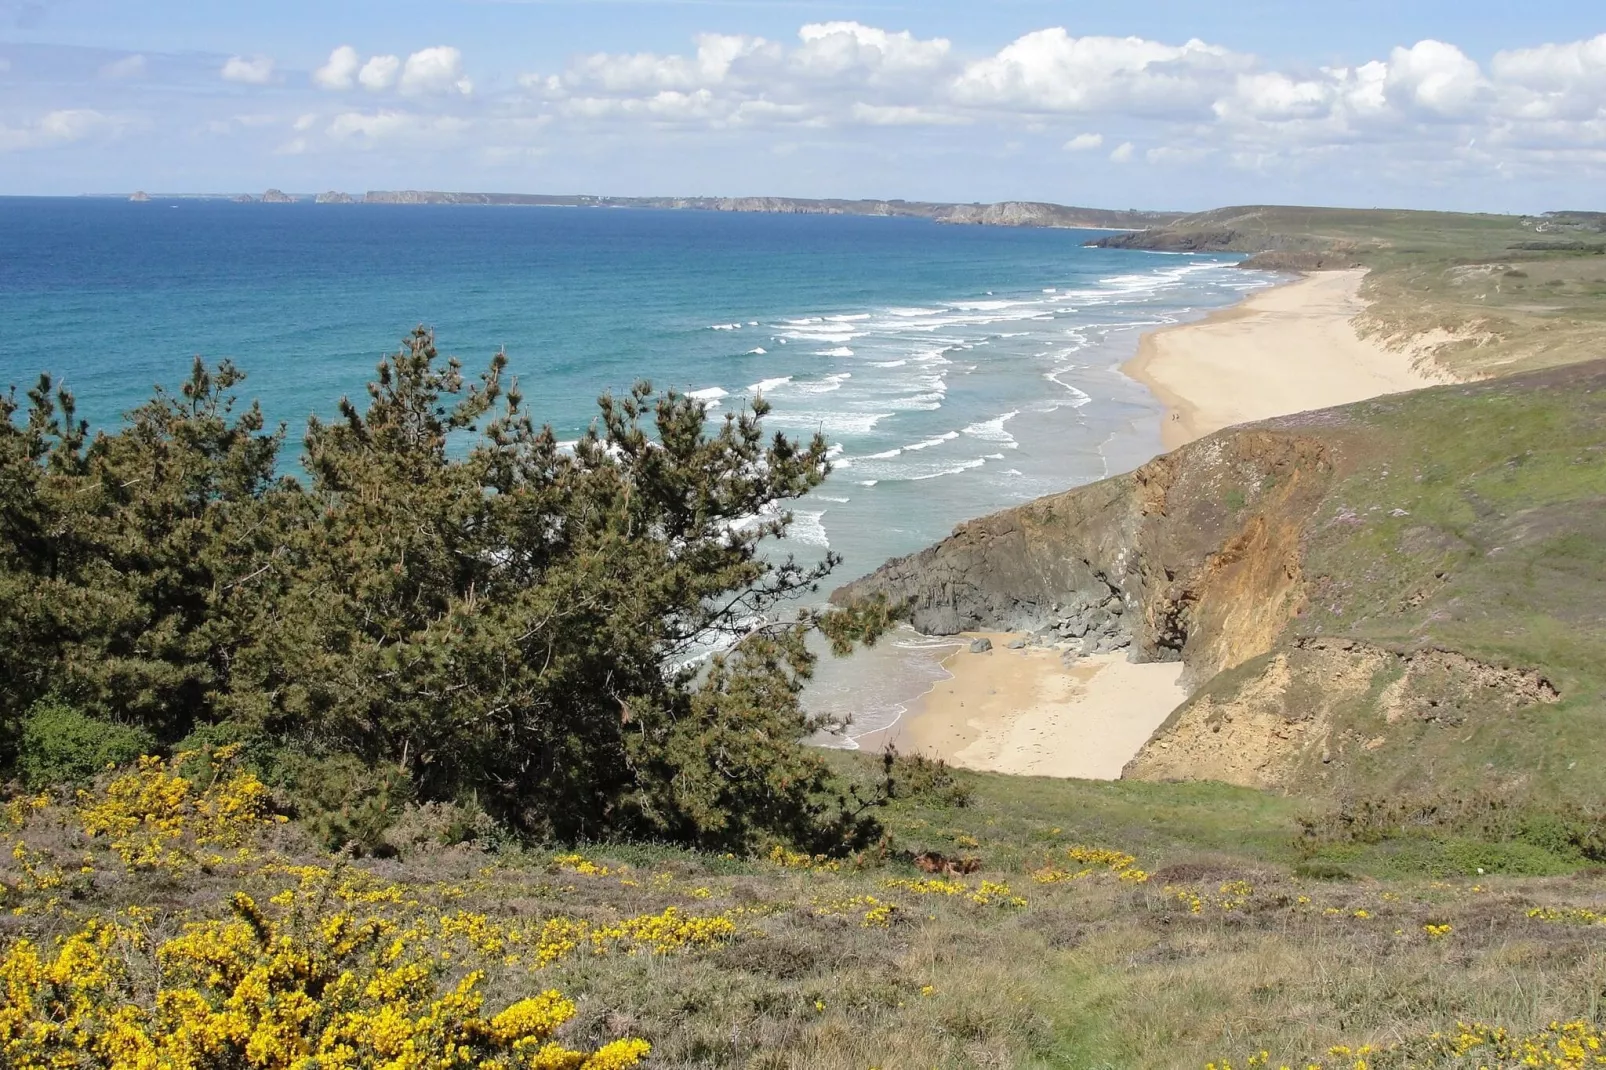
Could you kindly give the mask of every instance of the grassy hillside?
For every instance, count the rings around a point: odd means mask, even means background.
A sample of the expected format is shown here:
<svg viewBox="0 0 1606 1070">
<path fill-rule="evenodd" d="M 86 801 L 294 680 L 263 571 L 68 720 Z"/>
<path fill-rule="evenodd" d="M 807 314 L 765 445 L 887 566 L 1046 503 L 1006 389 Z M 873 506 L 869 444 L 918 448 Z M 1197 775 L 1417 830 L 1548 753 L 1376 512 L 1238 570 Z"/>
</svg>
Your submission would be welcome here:
<svg viewBox="0 0 1606 1070">
<path fill-rule="evenodd" d="M 1267 1065 L 1347 1067 L 1516 1066 L 1512 1044 L 1559 1054 L 1572 1039 L 1600 1040 L 1606 878 L 1574 852 L 1448 840 L 1434 859 L 1351 845 L 1339 861 L 1302 843 L 1293 802 L 1223 785 L 1095 784 L 963 774 L 901 763 L 902 793 L 885 811 L 891 839 L 879 850 L 837 862 L 780 852 L 756 859 L 629 844 L 543 852 L 469 842 L 448 848 L 429 811 L 412 811 L 394 859 L 338 860 L 314 849 L 296 824 L 274 823 L 258 785 L 223 756 L 212 773 L 149 763 L 77 797 L 27 796 L 4 811 L 5 996 L 0 999 L 0 1045 L 9 1065 L 27 1069 L 64 1050 L 79 1052 L 54 1066 L 180 1065 L 137 1062 L 135 1035 L 168 1054 L 193 1040 L 197 1066 L 379 1066 L 410 1037 L 416 1065 L 627 1066 L 650 1044 L 643 1066 L 928 1070 L 932 1067 L 1183 1067 Z M 442 1024 L 458 1021 L 460 1043 L 491 1044 L 518 1031 L 574 1054 L 537 1061 L 461 1063 L 441 1054 Z M 967 876 L 933 876 L 911 863 L 934 852 L 976 865 Z M 316 1051 L 336 1034 L 359 1056 L 295 1064 L 297 1044 Z M 121 1023 L 119 1056 L 95 1060 L 99 1024 Z M 880 771 L 873 758 L 838 755 L 839 770 L 867 782 Z M 1514 1031 L 1504 1049 L 1484 1025 Z"/>
<path fill-rule="evenodd" d="M 1499 375 L 1600 357 L 1606 314 L 1606 223 L 1591 213 L 1557 213 L 1536 217 L 1262 206 L 1213 210 L 1143 232 L 1100 241 L 1114 247 L 1237 251 L 1253 254 L 1246 266 L 1297 270 L 1356 265 L 1372 269 L 1363 294 L 1374 304 L 1362 323 L 1364 330 L 1396 346 L 1430 357 L 1452 372 L 1467 376 Z"/>
<path fill-rule="evenodd" d="M 1132 771 L 1146 775 L 1209 775 L 1329 797 L 1454 795 L 1589 800 L 1606 799 L 1606 774 L 1590 757 L 1606 746 L 1606 554 L 1606 366 L 1599 362 L 1471 386 L 1440 388 L 1272 422 L 1281 433 L 1318 437 L 1330 473 L 1294 514 L 1266 474 L 1218 488 L 1246 524 L 1299 524 L 1296 608 L 1273 643 L 1204 685 L 1159 734 Z"/>
<path fill-rule="evenodd" d="M 1538 823 L 1578 842 L 1602 838 L 1606 772 L 1593 758 L 1606 747 L 1606 362 L 1598 361 L 1477 383 L 1448 386 L 1229 429 L 1120 476 L 961 525 L 944 543 L 896 562 L 837 593 L 842 602 L 879 595 L 908 606 L 916 626 L 1014 629 L 1063 646 L 1067 635 L 1101 635 L 1147 660 L 1181 660 L 1194 691 L 1127 768 L 1126 776 L 1151 780 L 1217 780 L 1305 797 L 1326 815 L 1311 834 L 1324 842 L 1401 838 L 1422 825 L 1509 838 Z"/>
</svg>

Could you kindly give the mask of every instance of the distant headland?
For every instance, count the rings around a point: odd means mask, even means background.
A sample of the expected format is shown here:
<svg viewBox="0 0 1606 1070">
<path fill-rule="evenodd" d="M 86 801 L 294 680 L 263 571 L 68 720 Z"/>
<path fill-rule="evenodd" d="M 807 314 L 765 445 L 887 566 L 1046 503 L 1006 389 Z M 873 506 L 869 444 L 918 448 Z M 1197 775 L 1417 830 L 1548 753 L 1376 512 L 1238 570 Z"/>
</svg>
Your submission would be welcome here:
<svg viewBox="0 0 1606 1070">
<path fill-rule="evenodd" d="M 358 195 L 333 190 L 314 195 L 290 195 L 273 188 L 259 197 L 248 194 L 150 195 L 141 190 L 128 198 L 136 202 L 179 199 L 230 200 L 239 203 L 283 203 L 488 206 L 515 207 L 625 208 L 771 214 L 829 215 L 923 218 L 940 223 L 1024 227 L 1131 230 L 1164 227 L 1185 217 L 1183 212 L 1114 210 L 1032 201 L 1008 201 L 988 204 L 867 199 L 825 199 L 770 197 L 625 197 L 404 190 L 374 190 Z"/>
</svg>

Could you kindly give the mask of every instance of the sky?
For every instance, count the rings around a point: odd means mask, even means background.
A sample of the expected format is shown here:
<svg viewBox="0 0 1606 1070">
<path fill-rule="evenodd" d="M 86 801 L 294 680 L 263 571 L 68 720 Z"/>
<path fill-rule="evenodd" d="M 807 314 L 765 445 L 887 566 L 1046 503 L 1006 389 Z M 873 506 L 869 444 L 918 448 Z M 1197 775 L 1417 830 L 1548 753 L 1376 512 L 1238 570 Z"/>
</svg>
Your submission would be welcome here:
<svg viewBox="0 0 1606 1070">
<path fill-rule="evenodd" d="M 1599 0 L 1101 0 L 938 0 L 849 3 L 823 0 L 217 0 L 0 0 L 0 194 L 169 193 L 415 189 L 550 193 L 898 198 L 949 201 L 1042 200 L 1099 207 L 1194 210 L 1230 204 L 1288 203 L 1526 212 L 1606 207 L 1606 5 Z"/>
</svg>

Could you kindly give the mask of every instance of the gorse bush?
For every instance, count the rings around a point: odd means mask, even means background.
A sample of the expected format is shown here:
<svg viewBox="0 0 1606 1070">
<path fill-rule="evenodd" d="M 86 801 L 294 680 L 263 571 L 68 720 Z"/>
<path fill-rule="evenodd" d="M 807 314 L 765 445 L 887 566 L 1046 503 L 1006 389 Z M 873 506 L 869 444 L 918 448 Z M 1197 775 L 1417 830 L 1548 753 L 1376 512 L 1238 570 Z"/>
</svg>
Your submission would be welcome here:
<svg viewBox="0 0 1606 1070">
<path fill-rule="evenodd" d="M 148 913 L 134 908 L 127 919 L 92 920 L 48 950 L 25 938 L 9 945 L 0 961 L 6 996 L 0 1007 L 0 1053 L 18 1070 L 90 1065 L 115 1070 L 173 1067 L 201 1070 L 396 1067 L 436 1070 L 481 1068 L 543 1070 L 621 1070 L 639 1063 L 651 1045 L 631 1037 L 590 1052 L 570 1050 L 552 1037 L 575 1013 L 575 1005 L 552 989 L 521 1000 L 494 1014 L 485 1013 L 482 972 L 468 972 L 451 983 L 448 959 L 403 938 L 398 924 L 343 912 L 324 917 L 273 918 L 245 893 L 233 894 L 234 920 L 192 924 L 184 934 L 154 946 L 141 922 Z"/>
<path fill-rule="evenodd" d="M 880 607 L 774 622 L 785 603 L 816 587 L 838 561 L 803 563 L 759 552 L 791 522 L 782 504 L 815 488 L 828 472 L 825 443 L 764 436 L 762 398 L 710 428 L 701 402 L 641 385 L 624 398 L 602 397 L 593 429 L 569 450 L 533 421 L 499 354 L 473 384 L 421 328 L 378 368 L 365 409 L 342 399 L 337 420 L 309 422 L 301 461 L 307 480 L 276 476 L 285 431 L 268 432 L 258 406 L 236 411 L 237 368 L 196 366 L 178 394 L 159 391 L 115 432 L 90 436 L 69 395 L 44 378 L 26 399 L 0 398 L 0 635 L 0 716 L 12 729 L 35 700 L 55 693 L 90 717 L 126 722 L 164 744 L 211 733 L 246 742 L 246 753 L 349 760 L 401 777 L 365 794 L 353 776 L 350 797 L 325 806 L 330 836 L 376 843 L 385 831 L 373 797 L 420 803 L 476 799 L 497 821 L 529 834 L 569 838 L 649 834 L 731 849 L 784 840 L 812 850 L 842 850 L 874 836 L 873 798 L 838 788 L 802 740 L 814 727 L 797 698 L 814 665 L 807 634 L 822 631 L 839 652 L 877 635 L 887 621 Z M 701 665 L 694 654 L 725 650 Z"/>
</svg>

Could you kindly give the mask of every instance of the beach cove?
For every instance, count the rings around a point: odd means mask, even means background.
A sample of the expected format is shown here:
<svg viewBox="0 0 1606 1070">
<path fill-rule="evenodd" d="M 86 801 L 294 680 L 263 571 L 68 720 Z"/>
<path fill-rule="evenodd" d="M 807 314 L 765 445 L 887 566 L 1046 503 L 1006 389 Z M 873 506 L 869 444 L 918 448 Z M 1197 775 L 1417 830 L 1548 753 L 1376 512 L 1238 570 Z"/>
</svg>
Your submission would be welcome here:
<svg viewBox="0 0 1606 1070">
<path fill-rule="evenodd" d="M 891 728 L 857 737 L 859 747 L 925 754 L 964 768 L 1009 774 L 1113 780 L 1186 696 L 1180 662 L 1133 664 L 1124 652 L 1062 658 L 1062 650 L 1007 633 L 968 633 L 946 641 L 938 678 Z M 1168 451 L 1230 426 L 1417 389 L 1448 381 L 1448 377 L 1416 366 L 1409 355 L 1360 337 L 1350 321 L 1367 307 L 1359 293 L 1366 271 L 1348 270 L 1309 275 L 1251 295 L 1240 304 L 1200 320 L 1147 333 L 1123 371 L 1150 389 L 1165 407 L 1160 434 Z M 976 639 L 987 639 L 989 649 L 973 650 Z"/>
</svg>

